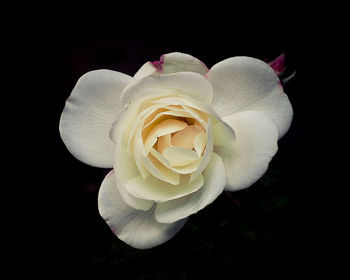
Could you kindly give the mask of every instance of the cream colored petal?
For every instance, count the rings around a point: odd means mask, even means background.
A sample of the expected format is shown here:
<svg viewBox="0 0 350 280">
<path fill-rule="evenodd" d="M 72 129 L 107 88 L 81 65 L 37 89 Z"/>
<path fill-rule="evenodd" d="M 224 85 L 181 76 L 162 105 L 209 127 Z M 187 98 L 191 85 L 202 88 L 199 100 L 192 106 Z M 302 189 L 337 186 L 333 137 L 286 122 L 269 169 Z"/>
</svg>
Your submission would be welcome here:
<svg viewBox="0 0 350 280">
<path fill-rule="evenodd" d="M 163 182 L 152 176 L 151 176 L 145 180 L 140 176 L 138 176 L 128 182 L 126 186 L 129 193 L 139 198 L 149 200 L 153 200 L 157 202 L 163 202 L 179 198 L 185 196 L 194 192 L 201 188 L 204 182 L 203 176 L 198 177 L 196 180 L 189 184 L 187 176 L 181 176 L 183 177 L 180 184 L 176 186 Z"/>
<path fill-rule="evenodd" d="M 203 62 L 194 57 L 190 55 L 178 52 L 171 53 L 165 54 L 161 56 L 159 61 L 149 62 L 145 63 L 138 71 L 134 76 L 135 79 L 141 79 L 144 77 L 154 74 L 158 74 L 163 73 L 163 74 L 180 72 L 180 71 L 185 72 L 183 71 L 195 72 L 204 75 L 208 72 L 208 69 Z"/>
<path fill-rule="evenodd" d="M 167 109 L 170 111 L 184 111 L 184 109 L 179 105 L 170 105 L 163 107 Z"/>
<path fill-rule="evenodd" d="M 153 124 L 153 123 L 161 118 L 166 119 L 164 118 L 169 118 L 169 116 L 182 117 L 187 118 L 191 118 L 192 116 L 184 110 L 181 111 L 179 110 L 175 111 L 167 111 L 161 112 L 154 116 L 152 120 L 147 123 L 146 121 L 144 127 L 145 128 Z"/>
<path fill-rule="evenodd" d="M 201 123 L 197 120 L 195 118 L 194 123 L 193 125 L 200 129 L 202 132 L 206 132 L 205 126 L 204 128 Z"/>
<path fill-rule="evenodd" d="M 232 145 L 232 142 L 235 141 L 236 137 L 233 128 L 232 128 L 227 124 L 221 120 L 218 120 L 215 125 L 213 125 L 214 145 L 215 146 L 223 146 Z"/>
<path fill-rule="evenodd" d="M 180 174 L 190 174 L 196 171 L 198 168 L 201 162 L 201 158 L 197 159 L 199 160 L 193 162 L 193 163 L 186 165 L 182 166 L 178 166 L 174 167 L 174 170 Z"/>
<path fill-rule="evenodd" d="M 160 170 L 161 166 L 156 166 L 154 160 L 151 159 L 151 155 L 147 155 L 145 149 L 143 145 L 142 138 L 139 134 L 134 141 L 134 155 L 135 163 L 140 172 L 141 176 L 145 179 L 151 174 L 157 178 L 163 181 L 168 182 L 175 185 L 179 183 L 179 178 L 175 172 L 170 172 L 167 170 Z"/>
<path fill-rule="evenodd" d="M 127 192 L 125 186 L 126 182 L 133 178 L 140 175 L 140 172 L 137 167 L 135 160 L 133 156 L 127 153 L 127 136 L 124 132 L 128 127 L 128 123 L 126 120 L 134 113 L 133 110 L 125 110 L 125 111 L 115 124 L 113 131 L 113 140 L 115 144 L 115 149 L 113 161 L 113 166 L 114 170 L 118 170 L 118 172 L 115 172 L 116 181 L 116 185 L 121 196 L 123 201 L 132 208 L 140 210 L 146 210 L 151 208 L 153 203 L 152 201 L 142 200 L 138 198 L 133 196 Z"/>
<path fill-rule="evenodd" d="M 164 150 L 162 154 L 169 162 L 172 166 L 182 166 L 194 163 L 196 161 L 200 158 L 199 157 L 195 151 L 189 149 L 178 147 L 169 147 L 165 149 Z"/>
<path fill-rule="evenodd" d="M 200 159 L 188 165 L 182 166 L 173 167 L 170 163 L 163 155 L 153 148 L 150 151 L 151 154 L 161 163 L 166 167 L 171 170 L 177 173 L 182 174 L 189 174 L 195 172 L 198 167 L 200 163 Z"/>
<path fill-rule="evenodd" d="M 154 157 L 161 163 L 168 168 L 171 169 L 172 167 L 170 163 L 160 152 L 153 148 L 151 148 L 150 153 L 153 157 Z"/>
<path fill-rule="evenodd" d="M 172 96 L 170 97 L 163 97 L 156 100 L 151 101 L 151 103 L 157 104 L 161 104 L 165 106 L 168 105 L 178 105 L 192 107 L 198 110 L 207 113 L 211 112 L 209 107 L 197 100 L 192 98 L 189 96 Z"/>
<path fill-rule="evenodd" d="M 142 136 L 142 123 L 140 123 L 134 135 L 133 146 L 133 154 L 135 161 L 135 163 L 143 178 L 146 179 L 149 175 L 149 169 L 148 171 L 145 165 L 144 167 L 144 160 L 147 159 L 147 155 L 145 149 Z M 153 165 L 150 162 L 149 165 Z"/>
<path fill-rule="evenodd" d="M 187 219 L 171 224 L 163 224 L 156 221 L 154 215 L 155 207 L 151 208 L 147 211 L 142 211 L 136 210 L 130 207 L 123 200 L 115 181 L 113 171 L 111 171 L 104 179 L 101 185 L 98 196 L 98 209 L 100 214 L 116 236 L 126 243 L 135 248 L 142 249 L 150 248 L 161 244 L 173 237 L 183 226 Z"/>
<path fill-rule="evenodd" d="M 203 124 L 203 122 L 207 122 L 210 111 L 209 113 L 204 111 L 202 111 L 193 107 L 186 105 L 182 105 L 183 108 L 190 114 L 195 117 L 196 120 L 201 124 Z"/>
<path fill-rule="evenodd" d="M 162 106 L 157 105 L 158 107 L 158 109 L 151 114 L 146 117 L 144 123 L 143 122 L 143 127 L 147 127 L 148 126 L 150 122 L 152 122 L 155 117 L 159 114 L 163 112 L 168 111 L 168 109 L 167 109 Z M 148 103 L 147 101 L 146 103 Z"/>
<path fill-rule="evenodd" d="M 115 177 L 116 186 L 121 196 L 123 201 L 132 208 L 145 211 L 151 208 L 154 202 L 146 200 L 135 197 L 127 192 L 125 185 L 129 180 L 136 177 L 140 175 L 139 171 L 135 163 L 133 156 L 129 156 L 125 148 L 122 148 L 121 141 L 117 143 L 115 154 L 117 158 L 114 162 L 114 170 L 118 170 L 117 172 L 113 172 Z"/>
<path fill-rule="evenodd" d="M 127 150 L 128 148 L 128 153 L 131 154 L 132 152 L 131 148 L 133 147 L 132 143 L 133 143 L 134 136 L 135 130 L 136 132 L 137 127 L 141 125 L 141 123 L 144 123 L 146 119 L 156 111 L 160 108 L 159 107 L 158 105 L 154 105 L 149 107 L 144 110 L 139 114 L 137 116 L 134 122 L 132 122 L 132 127 L 130 131 L 129 132 L 128 145 Z"/>
<path fill-rule="evenodd" d="M 162 56 L 164 61 L 163 68 L 163 73 L 172 73 L 180 71 L 186 71 L 200 73 L 198 74 L 205 75 L 208 71 L 208 69 L 205 64 L 196 58 L 190 55 L 184 53 L 176 52 L 172 52 L 174 53 L 169 53 Z"/>
<path fill-rule="evenodd" d="M 204 132 L 200 132 L 199 135 L 198 133 L 194 139 L 194 148 L 198 155 L 201 156 L 205 148 L 206 144 L 206 133 Z"/>
<path fill-rule="evenodd" d="M 146 107 L 144 104 L 138 103 L 134 103 L 129 106 L 124 107 L 123 110 L 114 123 L 112 128 L 110 132 L 110 138 L 116 143 L 119 136 L 121 136 L 121 140 L 124 146 L 128 146 L 128 143 L 131 142 L 132 138 L 135 134 L 137 129 L 143 122 L 147 116 L 151 114 L 159 108 L 160 106 L 156 104 L 152 104 L 148 103 Z"/>
<path fill-rule="evenodd" d="M 140 80 L 145 77 L 156 73 L 157 69 L 153 66 L 151 62 L 146 62 L 137 72 L 134 76 L 135 79 Z"/>
<path fill-rule="evenodd" d="M 212 100 L 213 95 L 212 86 L 208 80 L 200 74 L 192 72 L 179 72 L 170 74 L 150 75 L 126 87 L 123 91 L 120 98 L 122 106 L 132 103 L 137 102 L 140 100 L 152 98 L 158 98 L 165 95 L 173 95 L 180 94 L 191 97 L 196 100 L 205 104 L 210 105 Z"/>
<path fill-rule="evenodd" d="M 133 145 L 135 163 L 143 179 L 145 179 L 151 174 L 157 178 L 163 181 L 173 184 L 179 184 L 179 175 L 170 170 L 166 169 L 159 169 L 164 167 L 161 164 L 158 168 L 154 163 L 150 157 L 147 157 L 149 151 L 146 154 L 145 144 L 144 146 L 142 135 L 142 128 L 143 122 L 141 122 L 137 129 L 135 133 Z M 163 128 L 161 125 L 158 132 L 160 135 L 167 129 L 165 124 Z M 149 149 L 153 146 L 150 139 L 148 145 L 151 145 Z M 187 126 L 187 124 L 183 122 L 182 126 Z M 174 124 L 174 122 L 170 122 L 167 124 Z"/>
<path fill-rule="evenodd" d="M 192 126 L 188 126 L 180 131 L 177 132 L 172 135 L 171 140 L 171 144 L 175 146 L 185 148 L 190 150 L 194 148 L 195 137 L 202 131 L 200 129 L 196 127 L 191 125 Z"/>
<path fill-rule="evenodd" d="M 214 153 L 213 153 L 209 163 L 203 174 L 204 178 L 204 185 L 196 192 L 180 198 L 157 204 L 155 210 L 155 216 L 157 221 L 165 223 L 171 223 L 184 218 L 199 211 L 212 202 L 222 193 L 226 184 L 226 177 L 224 165 L 220 157 Z"/>
<path fill-rule="evenodd" d="M 168 134 L 176 132 L 183 129 L 188 126 L 186 122 L 173 119 L 166 119 L 154 127 L 149 134 L 145 142 L 145 148 L 146 154 L 148 154 L 153 145 L 157 142 L 157 137 L 163 136 Z"/>
<path fill-rule="evenodd" d="M 159 172 L 162 175 L 157 177 L 157 178 L 169 183 L 173 185 L 178 185 L 180 182 L 180 175 L 177 173 L 167 168 L 154 157 L 153 158 L 152 154 L 149 154 L 149 157 L 148 157 L 154 166 Z M 154 173 L 153 171 L 152 174 Z"/>
<path fill-rule="evenodd" d="M 191 176 L 190 183 L 193 179 L 194 180 L 201 174 L 208 164 L 209 163 L 212 156 L 213 150 L 213 136 L 211 120 L 209 117 L 207 128 L 206 143 L 206 147 L 205 147 L 201 162 L 198 168 L 195 172 L 191 174 Z"/>
<path fill-rule="evenodd" d="M 171 134 L 166 134 L 168 135 L 160 136 L 158 139 L 157 146 L 157 150 L 161 153 L 162 153 L 164 149 L 170 146 L 171 146 Z"/>
</svg>

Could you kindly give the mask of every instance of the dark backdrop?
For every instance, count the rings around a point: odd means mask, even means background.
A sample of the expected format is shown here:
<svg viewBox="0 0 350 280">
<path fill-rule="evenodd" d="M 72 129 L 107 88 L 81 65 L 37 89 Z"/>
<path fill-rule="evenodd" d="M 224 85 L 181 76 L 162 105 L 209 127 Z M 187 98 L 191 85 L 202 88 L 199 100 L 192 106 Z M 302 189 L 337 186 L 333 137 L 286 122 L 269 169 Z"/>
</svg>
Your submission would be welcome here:
<svg viewBox="0 0 350 280">
<path fill-rule="evenodd" d="M 298 16 L 293 17 L 294 21 L 270 15 L 250 25 L 243 21 L 235 22 L 228 18 L 217 21 L 206 18 L 190 21 L 188 14 L 181 22 L 162 21 L 162 17 L 156 13 L 143 21 L 103 19 L 95 20 L 67 18 L 63 14 L 50 20 L 49 15 L 18 34 L 16 50 L 30 60 L 18 61 L 18 68 L 26 69 L 29 75 L 26 85 L 34 89 L 23 93 L 31 102 L 29 115 L 35 119 L 35 126 L 24 126 L 24 130 L 32 157 L 38 158 L 39 164 L 24 163 L 29 167 L 30 194 L 36 199 L 27 202 L 28 215 L 22 225 L 27 232 L 20 231 L 17 243 L 29 245 L 29 249 L 15 253 L 15 259 L 27 264 L 31 271 L 42 274 L 49 279 L 54 275 L 83 277 L 91 276 L 95 279 L 194 279 L 206 277 L 216 279 L 232 279 L 238 275 L 253 275 L 284 277 L 291 274 L 298 275 L 307 271 L 312 274 L 327 269 L 318 262 L 327 259 L 323 225 L 328 218 L 324 206 L 327 202 L 319 200 L 323 184 L 328 183 L 324 165 L 321 160 L 323 132 L 329 121 L 323 109 L 325 102 L 321 91 L 315 90 L 314 83 L 315 62 L 318 58 L 315 45 L 310 43 L 317 39 L 318 30 L 311 26 L 298 26 Z M 209 67 L 226 58 L 239 55 L 250 56 L 269 61 L 282 53 L 286 54 L 287 75 L 296 71 L 295 77 L 284 87 L 294 108 L 294 118 L 290 130 L 279 142 L 279 151 L 272 161 L 268 172 L 249 189 L 233 193 L 224 193 L 212 204 L 190 218 L 187 224 L 173 239 L 161 246 L 147 250 L 133 249 L 116 238 L 99 215 L 97 207 L 97 196 L 100 184 L 109 170 L 90 167 L 76 160 L 66 149 L 60 138 L 58 127 L 59 119 L 66 100 L 79 77 L 90 70 L 99 69 L 110 69 L 133 75 L 146 61 L 159 59 L 160 55 L 174 51 L 188 53 L 200 59 Z"/>
</svg>

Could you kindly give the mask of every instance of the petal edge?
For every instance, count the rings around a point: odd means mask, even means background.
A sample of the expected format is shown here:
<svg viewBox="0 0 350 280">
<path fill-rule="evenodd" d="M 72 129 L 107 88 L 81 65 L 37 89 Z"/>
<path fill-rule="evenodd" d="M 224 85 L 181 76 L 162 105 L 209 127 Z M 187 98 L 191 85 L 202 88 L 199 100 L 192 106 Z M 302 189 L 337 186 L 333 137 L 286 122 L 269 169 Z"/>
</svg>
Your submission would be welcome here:
<svg viewBox="0 0 350 280">
<path fill-rule="evenodd" d="M 122 91 L 127 85 L 133 81 L 131 77 L 115 71 L 107 70 L 96 70 L 84 74 L 78 81 L 66 103 L 60 118 L 59 129 L 61 137 L 67 148 L 76 158 L 85 163 L 97 167 L 109 168 L 112 167 L 114 145 L 109 135 L 113 123 L 122 109 L 120 105 L 119 97 Z"/>
<path fill-rule="evenodd" d="M 156 221 L 154 217 L 154 207 L 147 211 L 136 210 L 128 206 L 122 199 L 115 184 L 113 169 L 105 178 L 101 186 L 98 197 L 98 206 L 100 214 L 117 237 L 132 247 L 140 249 L 148 249 L 159 245 L 169 240 L 183 227 L 187 220 L 188 219 L 183 219 L 177 222 L 170 224 L 162 224 Z"/>
</svg>

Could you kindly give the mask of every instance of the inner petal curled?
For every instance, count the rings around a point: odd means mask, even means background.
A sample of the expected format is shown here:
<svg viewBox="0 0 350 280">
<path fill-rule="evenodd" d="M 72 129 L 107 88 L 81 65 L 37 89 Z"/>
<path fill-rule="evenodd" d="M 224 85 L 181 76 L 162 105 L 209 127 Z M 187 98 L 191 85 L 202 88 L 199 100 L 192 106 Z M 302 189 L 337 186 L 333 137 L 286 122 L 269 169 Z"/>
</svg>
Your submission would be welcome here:
<svg viewBox="0 0 350 280">
<path fill-rule="evenodd" d="M 184 148 L 192 150 L 194 147 L 195 137 L 201 132 L 200 128 L 193 125 L 190 125 L 179 131 L 175 133 L 171 136 L 171 144 L 175 146 Z"/>
<path fill-rule="evenodd" d="M 182 177 L 196 173 L 197 169 L 201 166 L 202 158 L 207 156 L 206 150 L 208 135 L 208 121 L 209 113 L 205 110 L 201 111 L 201 103 L 194 103 L 184 97 L 175 97 L 175 99 L 162 99 L 160 103 L 150 102 L 141 106 L 142 110 L 138 113 L 137 126 L 133 125 L 132 131 L 132 135 L 129 135 L 129 146 L 134 147 L 133 151 L 136 164 L 141 174 L 144 179 L 151 175 L 160 180 L 174 185 L 179 186 Z M 172 100 L 176 103 L 171 104 Z"/>
<path fill-rule="evenodd" d="M 163 121 L 154 127 L 149 134 L 145 142 L 145 149 L 147 154 L 148 154 L 153 145 L 157 142 L 158 138 L 158 137 L 162 136 L 182 130 L 186 127 L 188 126 L 186 122 L 170 118 Z"/>
</svg>

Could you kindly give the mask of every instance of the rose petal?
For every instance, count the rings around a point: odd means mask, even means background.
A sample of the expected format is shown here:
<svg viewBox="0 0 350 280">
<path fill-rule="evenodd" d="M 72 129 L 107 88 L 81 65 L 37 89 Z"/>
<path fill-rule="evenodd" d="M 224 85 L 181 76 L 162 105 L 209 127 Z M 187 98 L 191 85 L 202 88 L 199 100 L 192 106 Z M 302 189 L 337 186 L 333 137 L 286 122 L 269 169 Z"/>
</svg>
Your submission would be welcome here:
<svg viewBox="0 0 350 280">
<path fill-rule="evenodd" d="M 232 145 L 236 138 L 234 130 L 230 126 L 220 119 L 217 118 L 215 124 L 213 127 L 214 143 L 214 147 L 217 146 L 223 146 Z"/>
<path fill-rule="evenodd" d="M 157 100 L 158 104 L 167 105 L 172 106 L 181 106 L 183 110 L 185 110 L 194 120 L 193 125 L 200 130 L 204 132 L 208 131 L 208 126 L 207 122 L 208 121 L 209 112 L 214 115 L 215 120 L 218 118 L 215 113 L 208 107 L 201 103 L 187 97 L 166 97 Z M 201 164 L 201 171 L 197 171 L 193 176 L 193 179 L 195 179 L 205 167 L 209 160 L 204 160 Z M 206 157 L 212 153 L 211 152 L 212 146 L 209 146 L 209 150 L 202 156 Z M 202 150 L 198 155 L 202 155 L 203 152 Z M 178 108 L 174 107 L 174 110 L 178 110 Z M 209 144 L 212 145 L 212 142 L 209 141 Z M 208 144 L 206 139 L 205 143 Z M 212 140 L 212 136 L 210 136 Z M 170 105 L 169 104 L 174 104 Z"/>
<path fill-rule="evenodd" d="M 173 223 L 199 211 L 212 202 L 219 196 L 224 189 L 226 182 L 226 175 L 223 163 L 220 157 L 214 153 L 213 153 L 210 161 L 207 167 L 203 173 L 204 179 L 204 185 L 197 191 L 184 197 L 157 204 L 155 210 L 155 217 L 157 221 L 164 223 Z"/>
<path fill-rule="evenodd" d="M 277 75 L 278 75 L 282 74 L 285 70 L 285 57 L 286 57 L 284 53 L 282 53 L 282 54 L 273 60 L 268 63 L 270 67 L 274 70 Z"/>
<path fill-rule="evenodd" d="M 158 73 L 157 72 L 157 70 L 151 62 L 146 62 L 146 63 L 142 65 L 140 69 L 135 73 L 134 78 L 138 80 L 140 80 L 145 77 L 151 75 Z"/>
<path fill-rule="evenodd" d="M 183 71 L 181 72 L 187 72 L 185 71 L 200 73 L 198 74 L 205 75 L 208 71 L 208 69 L 203 62 L 202 62 L 198 59 L 190 55 L 184 53 L 176 52 L 172 52 L 174 53 L 169 53 L 165 55 L 164 54 L 163 74 L 172 73 Z"/>
<path fill-rule="evenodd" d="M 146 120 L 144 127 L 145 128 L 151 125 L 156 121 L 158 120 L 161 121 L 164 119 L 169 118 L 169 116 L 191 118 L 192 116 L 184 110 L 180 111 L 181 110 L 177 110 L 175 111 L 164 111 L 160 112 L 154 116 L 153 117 L 148 123 Z M 166 109 L 166 107 L 165 107 L 161 109 Z"/>
<path fill-rule="evenodd" d="M 156 168 L 152 163 L 147 157 L 147 155 L 143 141 L 142 134 L 142 122 L 137 129 L 134 135 L 133 148 L 133 154 L 135 162 L 135 163 L 143 178 L 145 179 L 149 176 L 149 172 L 156 172 L 158 178 L 158 176 L 162 176 Z M 147 167 L 145 165 L 146 163 Z M 150 169 L 152 170 L 147 170 Z"/>
<path fill-rule="evenodd" d="M 262 113 L 257 111 L 245 111 L 222 118 L 223 120 L 233 128 L 236 135 L 236 140 L 230 146 L 226 145 L 221 147 L 217 146 L 214 147 L 214 152 L 218 154 L 222 159 L 225 166 L 227 177 L 227 190 L 235 191 L 246 188 L 254 183 L 264 174 L 268 167 L 269 162 L 277 151 L 278 130 L 275 124 L 269 117 Z"/>
<path fill-rule="evenodd" d="M 179 175 L 170 170 L 164 169 L 162 165 L 156 166 L 154 161 L 152 161 L 150 157 L 149 158 L 144 145 L 142 134 L 142 129 L 144 122 L 148 115 L 149 114 L 145 114 L 142 121 L 140 121 L 138 127 L 134 133 L 133 142 L 133 150 L 134 162 L 142 177 L 145 179 L 151 174 L 157 178 L 161 180 L 175 185 L 179 183 Z M 116 122 L 113 131 L 113 138 L 116 143 L 120 140 L 122 147 L 127 147 L 130 136 L 129 132 L 124 132 L 129 129 L 128 124 L 129 117 L 135 115 L 135 111 L 138 111 L 134 107 L 139 106 L 136 104 L 132 104 L 126 111 L 124 115 Z M 118 155 L 116 155 L 116 160 L 118 160 Z M 151 113 L 152 111 L 147 112 Z"/>
<path fill-rule="evenodd" d="M 180 175 L 172 170 L 167 168 L 154 157 L 153 158 L 152 154 L 149 154 L 148 158 L 152 163 L 153 164 L 151 168 L 145 165 L 151 173 L 156 175 L 156 178 L 160 179 L 164 182 L 167 182 L 173 185 L 177 185 L 180 184 Z M 157 171 L 154 171 L 152 170 L 153 166 L 155 167 Z M 162 175 L 158 175 L 159 172 Z"/>
<path fill-rule="evenodd" d="M 134 102 L 141 102 L 139 101 L 164 96 L 175 96 L 180 94 L 191 97 L 196 100 L 204 103 L 210 105 L 212 100 L 213 94 L 212 87 L 209 81 L 201 75 L 193 72 L 176 72 L 178 73 L 155 75 L 148 76 L 135 83 L 131 84 L 124 89 L 121 95 L 121 102 L 124 106 Z"/>
<path fill-rule="evenodd" d="M 194 148 L 198 155 L 201 156 L 205 148 L 206 144 L 206 133 L 202 131 L 195 137 L 194 142 Z"/>
<path fill-rule="evenodd" d="M 292 117 L 292 108 L 287 96 L 283 93 L 283 89 L 278 77 L 272 68 L 266 63 L 258 59 L 247 57 L 233 57 L 220 62 L 213 66 L 207 74 L 207 78 L 212 84 L 214 93 L 212 107 L 220 116 L 226 116 L 239 111 L 250 110 L 254 110 L 261 111 L 267 114 L 271 117 L 278 127 L 280 132 L 280 137 L 288 130 Z"/>
<path fill-rule="evenodd" d="M 117 237 L 134 248 L 142 249 L 151 248 L 167 241 L 171 238 L 183 227 L 187 220 L 186 219 L 170 224 L 162 224 L 156 221 L 154 217 L 154 207 L 147 211 L 142 211 L 136 210 L 130 207 L 122 200 L 114 179 L 114 171 L 112 170 L 105 178 L 101 186 L 98 197 L 98 206 L 100 214 Z"/>
<path fill-rule="evenodd" d="M 126 187 L 126 183 L 132 179 L 140 175 L 139 171 L 135 163 L 134 157 L 128 154 L 126 148 L 122 146 L 121 141 L 118 141 L 115 153 L 117 158 L 114 162 L 114 170 L 119 170 L 113 174 L 115 174 L 116 186 L 120 195 L 125 203 L 131 207 L 138 210 L 143 210 L 145 211 L 151 208 L 153 204 L 153 201 L 144 200 L 136 197 L 127 192 Z"/>
<path fill-rule="evenodd" d="M 169 97 L 163 97 L 150 102 L 156 104 L 160 104 L 163 106 L 171 105 L 175 106 L 180 105 L 187 111 L 186 109 L 189 108 L 193 108 L 197 110 L 202 112 L 207 113 L 211 112 L 209 107 L 202 103 L 188 96 L 173 96 Z M 194 112 L 192 109 L 189 113 Z"/>
<path fill-rule="evenodd" d="M 191 125 L 177 132 L 172 135 L 171 140 L 171 144 L 175 146 L 185 148 L 190 150 L 194 148 L 195 137 L 202 131 L 198 128 L 192 125 Z"/>
<path fill-rule="evenodd" d="M 168 161 L 172 166 L 183 166 L 191 164 L 195 162 L 200 158 L 196 152 L 192 150 L 180 147 L 176 147 L 175 146 L 171 147 L 165 148 L 162 154 Z"/>
<path fill-rule="evenodd" d="M 170 146 L 171 146 L 171 134 L 166 134 L 168 135 L 160 136 L 158 139 L 157 146 L 157 150 L 161 153 L 162 153 L 164 149 Z"/>
<path fill-rule="evenodd" d="M 170 163 L 163 155 L 153 148 L 150 151 L 151 154 L 161 163 L 166 167 L 171 170 L 177 173 L 182 174 L 188 174 L 192 173 L 197 170 L 198 167 L 201 161 L 200 159 L 190 164 L 182 166 L 179 166 L 173 167 Z"/>
<path fill-rule="evenodd" d="M 87 164 L 98 167 L 112 167 L 114 145 L 109 135 L 113 123 L 122 109 L 119 99 L 122 91 L 126 86 L 135 80 L 131 77 L 118 72 L 107 70 L 99 70 L 89 72 L 82 76 L 78 81 L 66 103 L 65 107 L 61 116 L 59 129 L 63 141 L 71 153 L 78 159 Z"/>
<path fill-rule="evenodd" d="M 293 118 L 293 110 L 290 102 L 287 95 L 284 93 L 279 92 L 275 92 L 255 103 L 244 108 L 244 110 L 252 110 L 259 111 L 266 114 L 268 116 L 274 121 L 277 126 L 279 130 L 279 139 L 284 136 L 289 129 Z"/>
<path fill-rule="evenodd" d="M 212 105 L 213 109 L 221 116 L 229 115 L 246 106 L 250 105 L 267 96 L 276 90 L 281 90 L 280 82 L 279 79 L 270 66 L 266 63 L 258 59 L 247 57 L 233 57 L 220 62 L 213 66 L 207 74 L 208 80 L 212 83 L 214 94 Z"/>
<path fill-rule="evenodd" d="M 150 153 L 149 152 L 149 151 L 156 142 L 158 137 L 177 132 L 178 131 L 182 130 L 186 127 L 188 126 L 186 122 L 173 119 L 166 119 L 154 127 L 149 134 L 146 140 L 144 145 L 145 145 L 146 154 Z"/>
<path fill-rule="evenodd" d="M 145 122 L 151 117 L 159 110 L 161 110 L 160 106 L 158 105 L 153 105 L 155 106 L 151 106 L 146 109 L 137 116 L 137 120 L 134 123 L 129 135 L 128 150 L 131 154 L 131 149 L 133 141 L 135 134 L 136 129 L 139 128 L 141 129 L 141 135 L 143 139 L 144 134 L 144 130 L 142 130 L 142 127 L 144 127 Z M 141 114 L 144 113 L 143 115 Z"/>
<path fill-rule="evenodd" d="M 130 110 L 126 110 L 114 125 L 113 130 L 113 140 L 115 144 L 115 150 L 114 155 L 113 166 L 114 170 L 119 170 L 115 173 L 116 181 L 116 185 L 120 194 L 122 197 L 123 201 L 131 207 L 138 210 L 147 210 L 151 208 L 154 202 L 152 201 L 143 200 L 133 196 L 127 192 L 125 186 L 128 181 L 140 175 L 140 173 L 137 166 L 133 155 L 129 154 L 127 150 L 128 140 L 128 135 L 124 133 L 125 129 L 129 127 L 127 120 L 130 118 L 129 114 L 134 113 Z"/>
<path fill-rule="evenodd" d="M 178 184 L 180 179 L 178 174 L 170 170 L 164 169 L 162 165 L 158 165 L 156 161 L 151 158 L 151 155 L 147 154 L 144 146 L 141 134 L 141 130 L 140 128 L 135 132 L 134 145 L 134 157 L 136 165 L 140 172 L 143 178 L 146 179 L 150 173 L 157 178 L 161 180 L 175 185 Z"/>
<path fill-rule="evenodd" d="M 145 63 L 134 76 L 135 79 L 142 79 L 143 77 L 159 73 L 165 74 L 179 72 L 187 72 L 185 71 L 200 73 L 198 74 L 205 75 L 208 71 L 208 69 L 203 62 L 194 57 L 190 55 L 178 52 L 168 53 L 169 54 L 162 55 L 159 61 Z"/>
<path fill-rule="evenodd" d="M 129 181 L 126 185 L 128 192 L 135 196 L 143 199 L 152 200 L 159 202 L 169 201 L 170 200 L 185 196 L 198 190 L 204 183 L 203 176 L 200 176 L 195 180 L 191 183 L 188 183 L 188 176 L 182 176 L 180 184 L 175 186 L 171 184 L 161 181 L 150 175 L 145 181 L 141 176 L 139 176 Z"/>
<path fill-rule="evenodd" d="M 199 166 L 196 171 L 191 174 L 191 177 L 190 182 L 196 179 L 203 171 L 206 168 L 210 161 L 212 157 L 213 149 L 213 141 L 214 143 L 212 128 L 212 123 L 210 118 L 208 121 L 207 129 L 206 142 L 206 146 L 203 154 L 202 159 Z"/>
</svg>

